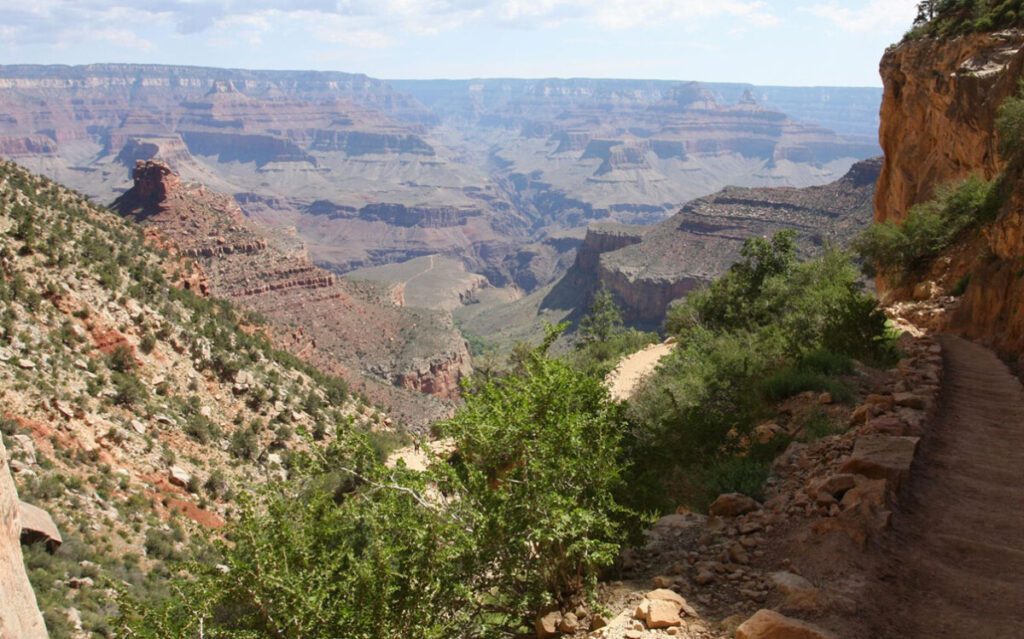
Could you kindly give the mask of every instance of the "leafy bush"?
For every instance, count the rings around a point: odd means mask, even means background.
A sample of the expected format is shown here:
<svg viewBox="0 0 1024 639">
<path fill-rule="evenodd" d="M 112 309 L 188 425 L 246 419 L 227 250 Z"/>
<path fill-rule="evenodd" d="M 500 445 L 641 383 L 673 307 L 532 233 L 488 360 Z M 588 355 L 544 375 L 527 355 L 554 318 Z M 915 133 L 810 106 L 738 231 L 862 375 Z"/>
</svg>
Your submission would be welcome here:
<svg viewBox="0 0 1024 639">
<path fill-rule="evenodd" d="M 895 352 L 885 319 L 872 296 L 864 292 L 857 271 L 847 254 L 831 250 L 819 258 L 803 262 L 797 258 L 793 234 L 784 231 L 770 239 L 749 239 L 742 252 L 742 259 L 707 289 L 694 293 L 670 311 L 666 326 L 678 336 L 679 346 L 630 401 L 631 438 L 627 444 L 633 458 L 644 459 L 647 467 L 641 474 L 648 478 L 656 474 L 664 478 L 662 491 L 670 498 L 699 508 L 721 482 L 711 470 L 721 468 L 724 477 L 731 477 L 732 460 L 751 456 L 748 437 L 771 403 L 806 390 L 829 391 L 842 402 L 852 394 L 839 377 L 853 371 L 852 358 L 887 363 L 894 361 Z M 743 492 L 756 492 L 748 483 Z"/>
<path fill-rule="evenodd" d="M 492 606 L 515 620 L 535 612 L 553 599 L 565 603 L 595 582 L 599 569 L 611 564 L 627 535 L 627 523 L 633 516 L 613 499 L 621 484 L 620 442 L 624 428 L 619 409 L 608 400 L 607 391 L 599 379 L 580 375 L 564 362 L 543 355 L 558 333 L 552 330 L 546 342 L 529 356 L 523 375 L 486 381 L 470 388 L 464 407 L 440 429 L 443 435 L 453 438 L 460 456 L 454 486 L 463 501 L 479 518 L 474 543 L 489 569 L 487 589 L 493 599 Z"/>
<path fill-rule="evenodd" d="M 763 382 L 763 387 L 765 395 L 768 400 L 777 402 L 807 391 L 822 392 L 829 392 L 836 401 L 849 402 L 854 398 L 851 388 L 846 384 L 828 375 L 802 368 L 787 368 L 772 375 Z"/>
<path fill-rule="evenodd" d="M 971 177 L 959 183 L 941 188 L 933 199 L 913 207 L 901 225 L 890 221 L 870 226 L 854 243 L 855 249 L 863 256 L 869 274 L 879 273 L 898 277 L 919 272 L 967 230 L 995 218 L 1000 206 L 999 181 L 989 182 L 977 177 Z"/>
<path fill-rule="evenodd" d="M 114 403 L 129 407 L 135 407 L 144 403 L 148 398 L 148 391 L 145 385 L 138 377 L 131 373 L 114 372 L 111 375 L 111 382 L 114 388 Z"/>
<path fill-rule="evenodd" d="M 124 635 L 143 638 L 197 636 L 201 623 L 210 637 L 233 638 L 272 636 L 369 639 L 511 636 L 522 632 L 525 622 L 547 603 L 556 600 L 576 602 L 601 569 L 611 563 L 635 520 L 612 496 L 621 486 L 620 442 L 623 424 L 600 381 L 576 374 L 570 366 L 535 351 L 527 361 L 522 375 L 478 382 L 469 386 L 466 404 L 441 430 L 456 441 L 458 456 L 452 464 L 436 462 L 426 474 L 383 467 L 367 439 L 346 435 L 323 453 L 296 456 L 291 481 L 266 487 L 258 497 L 242 497 L 239 514 L 218 546 L 226 571 L 193 565 L 190 577 L 175 581 L 170 599 L 158 603 L 122 600 L 120 624 Z M 157 553 L 171 552 L 164 535 L 155 532 L 149 541 Z"/>
</svg>

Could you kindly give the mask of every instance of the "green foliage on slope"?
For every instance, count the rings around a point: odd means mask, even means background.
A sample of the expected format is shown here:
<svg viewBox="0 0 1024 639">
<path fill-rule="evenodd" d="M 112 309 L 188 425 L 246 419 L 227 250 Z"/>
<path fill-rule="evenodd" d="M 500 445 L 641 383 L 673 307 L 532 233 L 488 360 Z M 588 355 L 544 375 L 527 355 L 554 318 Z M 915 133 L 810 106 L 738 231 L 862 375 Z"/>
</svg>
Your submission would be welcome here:
<svg viewBox="0 0 1024 639">
<path fill-rule="evenodd" d="M 1001 205 L 999 181 L 987 181 L 977 177 L 971 177 L 961 182 L 941 188 L 933 199 L 912 207 L 903 223 L 898 224 L 892 221 L 873 224 L 854 242 L 854 248 L 863 256 L 869 275 L 879 274 L 897 278 L 920 272 L 944 251 L 953 245 L 966 232 L 995 219 Z"/>
<path fill-rule="evenodd" d="M 578 370 L 596 378 L 603 378 L 614 368 L 622 356 L 635 352 L 650 344 L 658 342 L 658 335 L 625 327 L 621 312 L 610 291 L 603 287 L 595 294 L 587 315 L 582 318 L 575 334 L 575 351 L 566 357 Z"/>
<path fill-rule="evenodd" d="M 950 37 L 969 33 L 986 32 L 1016 27 L 1024 26 L 1024 0 L 926 0 L 918 3 L 918 14 L 913 27 L 906 37 L 912 39 L 926 36 L 939 37 Z"/>
<path fill-rule="evenodd" d="M 178 595 L 157 606 L 126 601 L 121 624 L 126 635 L 147 638 L 196 635 L 201 621 L 207 637 L 283 637 L 368 639 L 513 636 L 521 633 L 531 616 L 548 604 L 577 602 L 594 584 L 599 570 L 610 565 L 637 519 L 614 498 L 622 486 L 620 440 L 624 430 L 619 407 L 609 402 L 603 384 L 544 354 L 554 336 L 527 357 L 521 373 L 479 382 L 469 388 L 465 406 L 439 430 L 456 444 L 457 456 L 451 463 L 438 459 L 426 474 L 383 467 L 355 438 L 331 449 L 331 454 L 312 458 L 295 480 L 270 487 L 259 499 L 245 502 L 240 519 L 228 528 L 221 569 L 193 568 L 193 576 L 177 583 Z"/>
<path fill-rule="evenodd" d="M 831 391 L 839 401 L 850 394 L 839 378 L 850 370 L 850 360 L 887 361 L 894 357 L 884 318 L 873 297 L 863 291 L 856 269 L 846 254 L 831 250 L 819 259 L 799 262 L 791 232 L 781 232 L 771 239 L 749 239 L 743 250 L 743 259 L 707 289 L 695 293 L 670 311 L 666 326 L 678 337 L 679 346 L 632 400 L 629 414 L 633 425 L 633 455 L 646 460 L 644 481 L 661 483 L 669 500 L 656 506 L 671 507 L 680 501 L 700 508 L 725 488 L 754 492 L 758 475 L 763 479 L 779 443 L 767 447 L 749 446 L 749 437 L 758 420 L 770 415 L 773 403 L 804 391 Z"/>
<path fill-rule="evenodd" d="M 73 192 L 8 162 L 0 162 L 0 379 L 0 393 L 5 399 L 0 422 L 13 462 L 29 469 L 15 474 L 21 499 L 50 511 L 66 541 L 53 555 L 38 547 L 26 548 L 28 571 L 52 638 L 112 635 L 110 619 L 117 609 L 107 587 L 116 583 L 144 596 L 162 596 L 171 580 L 171 564 L 181 558 L 203 559 L 205 544 L 190 538 L 198 525 L 177 511 L 171 500 L 216 517 L 227 515 L 233 494 L 288 468 L 290 451 L 314 446 L 300 432 L 339 434 L 353 428 L 354 405 L 343 382 L 275 349 L 261 333 L 249 334 L 253 319 L 225 302 L 202 298 L 173 285 L 180 263 L 146 245 L 140 229 Z M 264 424 L 246 459 L 233 459 L 226 449 L 233 433 L 250 432 L 243 422 Z M 158 487 L 170 463 L 187 466 L 193 479 L 177 493 Z M 251 389 L 233 393 L 234 374 L 243 371 L 252 377 Z M 77 632 L 67 613 L 75 607 L 83 629 Z M 72 581 L 89 577 L 94 583 L 72 588 Z M 105 355 L 98 334 L 112 338 Z M 280 468 L 266 460 L 272 451 L 281 459 Z M 316 405 L 301 398 L 317 397 Z"/>
</svg>

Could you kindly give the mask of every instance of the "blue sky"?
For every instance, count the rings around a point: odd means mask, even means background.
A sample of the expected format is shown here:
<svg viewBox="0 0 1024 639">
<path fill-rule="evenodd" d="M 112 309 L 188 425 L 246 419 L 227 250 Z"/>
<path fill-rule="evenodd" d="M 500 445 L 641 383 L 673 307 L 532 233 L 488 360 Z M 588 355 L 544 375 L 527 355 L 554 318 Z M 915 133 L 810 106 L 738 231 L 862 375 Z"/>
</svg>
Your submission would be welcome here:
<svg viewBox="0 0 1024 639">
<path fill-rule="evenodd" d="M 0 63 L 75 64 L 93 62 L 143 62 L 249 68 L 342 70 L 384 78 L 560 77 L 602 77 L 746 82 L 774 85 L 878 86 L 877 64 L 886 46 L 898 40 L 913 20 L 915 0 L 132 0 L 0 0 Z"/>
</svg>

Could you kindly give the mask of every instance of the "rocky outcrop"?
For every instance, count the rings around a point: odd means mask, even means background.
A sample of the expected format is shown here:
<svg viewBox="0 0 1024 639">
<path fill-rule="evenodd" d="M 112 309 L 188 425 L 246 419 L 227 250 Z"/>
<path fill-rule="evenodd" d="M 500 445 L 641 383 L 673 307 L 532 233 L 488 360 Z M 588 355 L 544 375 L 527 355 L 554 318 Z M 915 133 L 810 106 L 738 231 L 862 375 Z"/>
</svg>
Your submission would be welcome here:
<svg viewBox="0 0 1024 639">
<path fill-rule="evenodd" d="M 392 409 L 394 416 L 417 427 L 448 413 L 449 405 L 432 399 L 410 398 L 409 389 L 446 402 L 457 397 L 460 379 L 471 371 L 470 357 L 465 343 L 447 316 L 439 312 L 399 308 L 373 287 L 357 285 L 313 264 L 300 240 L 288 231 L 268 229 L 246 218 L 232 198 L 183 181 L 164 164 L 157 161 L 140 161 L 135 171 L 136 185 L 115 203 L 116 210 L 156 231 L 183 255 L 195 258 L 207 279 L 211 295 L 229 299 L 266 317 L 283 334 L 300 335 L 296 340 L 282 339 L 281 344 L 317 365 L 346 379 L 352 386 Z"/>
<path fill-rule="evenodd" d="M 0 639 L 46 639 L 47 633 L 45 625 L 36 603 L 36 599 L 25 570 L 20 541 L 23 529 L 16 489 L 10 474 L 6 449 L 0 437 Z"/>
<path fill-rule="evenodd" d="M 395 376 L 395 384 L 400 387 L 455 401 L 460 395 L 460 380 L 472 372 L 472 367 L 465 352 L 444 353 L 430 359 L 414 360 L 409 368 Z"/>
<path fill-rule="evenodd" d="M 708 283 L 723 273 L 739 258 L 743 242 L 750 237 L 768 236 L 784 228 L 797 231 L 801 247 L 806 254 L 815 253 L 828 243 L 843 245 L 870 223 L 871 202 L 881 160 L 857 162 L 841 180 L 822 187 L 764 189 L 728 188 L 714 195 L 691 202 L 669 220 L 641 231 L 590 231 L 579 251 L 576 265 L 581 273 L 586 273 L 615 294 L 628 321 L 650 325 L 661 323 L 671 302 Z"/>
<path fill-rule="evenodd" d="M 132 173 L 134 196 L 141 205 L 156 206 L 167 198 L 168 194 L 180 184 L 180 179 L 165 162 L 137 160 Z"/>
<path fill-rule="evenodd" d="M 19 507 L 21 523 L 21 543 L 26 544 L 43 543 L 51 554 L 63 543 L 63 539 L 54 521 L 48 512 L 34 505 L 23 502 L 19 502 Z"/>
<path fill-rule="evenodd" d="M 1002 102 L 1019 91 L 1018 81 L 1024 71 L 1024 32 L 1013 30 L 996 33 L 983 33 L 947 39 L 926 38 L 904 42 L 888 51 L 880 66 L 885 89 L 882 111 L 881 143 L 885 152 L 885 163 L 878 183 L 875 220 L 880 221 L 904 221 L 911 207 L 930 198 L 940 186 L 974 175 L 991 178 L 1007 167 L 996 151 L 998 142 L 994 122 Z M 1005 354 L 1017 357 L 1024 355 L 1024 281 L 1019 277 L 1024 261 L 1024 182 L 1013 168 L 1007 178 L 1006 198 L 998 219 L 975 237 L 970 237 L 937 260 L 921 279 L 903 286 L 881 280 L 878 289 L 891 300 L 912 300 L 916 284 L 933 282 L 934 296 L 946 295 L 959 282 L 970 282 L 962 297 L 936 325 L 985 342 Z"/>
</svg>

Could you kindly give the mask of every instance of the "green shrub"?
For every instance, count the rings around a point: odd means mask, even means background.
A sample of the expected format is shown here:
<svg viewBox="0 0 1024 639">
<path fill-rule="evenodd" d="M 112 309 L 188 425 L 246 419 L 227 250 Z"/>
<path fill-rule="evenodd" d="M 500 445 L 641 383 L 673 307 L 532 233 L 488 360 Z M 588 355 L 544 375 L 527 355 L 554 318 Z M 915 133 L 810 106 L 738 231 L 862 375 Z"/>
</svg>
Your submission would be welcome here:
<svg viewBox="0 0 1024 639">
<path fill-rule="evenodd" d="M 731 457 L 723 460 L 704 470 L 701 483 L 703 494 L 701 501 L 697 503 L 697 507 L 706 507 L 718 496 L 725 493 L 740 493 L 759 500 L 764 500 L 764 485 L 770 473 L 770 462 L 749 457 Z"/>
<path fill-rule="evenodd" d="M 137 362 L 132 352 L 131 348 L 123 344 L 118 344 L 107 357 L 107 364 L 110 369 L 119 373 L 127 373 L 134 370 L 137 366 Z"/>
<path fill-rule="evenodd" d="M 617 406 L 609 402 L 602 384 L 539 352 L 532 353 L 522 375 L 471 383 L 464 407 L 441 430 L 456 441 L 458 456 L 453 464 L 435 463 L 426 474 L 383 467 L 366 439 L 346 435 L 325 451 L 294 459 L 292 481 L 267 486 L 258 496 L 240 499 L 240 514 L 228 527 L 215 562 L 227 566 L 226 572 L 196 565 L 191 576 L 174 582 L 173 596 L 161 602 L 121 600 L 119 635 L 147 638 L 197 636 L 201 623 L 207 634 L 225 639 L 271 636 L 365 639 L 516 636 L 524 631 L 535 613 L 550 602 L 577 603 L 603 567 L 610 565 L 637 519 L 616 502 L 613 495 L 620 487 L 622 424 Z M 154 532 L 146 537 L 151 553 L 172 556 L 174 548 L 164 533 Z"/>
<path fill-rule="evenodd" d="M 920 272 L 967 230 L 994 219 L 1000 207 L 1000 186 L 998 181 L 989 182 L 977 177 L 971 177 L 959 183 L 941 188 L 933 199 L 913 207 L 901 225 L 890 221 L 872 225 L 855 241 L 854 246 L 864 259 L 869 274 L 879 273 L 899 277 Z"/>
<path fill-rule="evenodd" d="M 763 381 L 763 391 L 769 400 L 775 402 L 781 401 L 807 391 L 831 393 L 835 401 L 846 403 L 851 402 L 854 396 L 852 389 L 846 384 L 830 376 L 811 370 L 800 368 L 787 368 L 772 375 Z"/>
<path fill-rule="evenodd" d="M 750 457 L 749 435 L 757 423 L 773 411 L 772 403 L 805 391 L 830 392 L 837 401 L 850 401 L 853 390 L 838 377 L 853 372 L 853 359 L 890 363 L 896 354 L 891 333 L 875 299 L 864 291 L 857 271 L 847 254 L 832 250 L 816 260 L 801 261 L 797 258 L 792 233 L 781 233 L 770 239 L 751 239 L 744 247 L 741 260 L 706 289 L 694 293 L 670 311 L 666 326 L 678 336 L 678 346 L 630 400 L 628 413 L 632 426 L 627 444 L 631 458 L 644 460 L 645 467 L 634 476 L 645 482 L 657 474 L 664 478 L 660 489 L 678 502 L 699 508 L 720 483 L 708 471 L 720 467 L 728 478 L 733 460 Z"/>
<path fill-rule="evenodd" d="M 620 443 L 624 426 L 619 410 L 609 399 L 601 380 L 578 374 L 570 365 L 543 355 L 558 333 L 553 330 L 545 343 L 528 357 L 523 375 L 484 381 L 469 388 L 463 408 L 440 428 L 442 435 L 453 438 L 460 455 L 453 486 L 465 504 L 480 518 L 474 543 L 489 567 L 487 590 L 497 606 L 507 611 L 515 621 L 531 615 L 553 600 L 565 604 L 596 583 L 598 572 L 613 562 L 634 518 L 613 498 L 621 484 Z"/>
<path fill-rule="evenodd" d="M 230 439 L 229 452 L 234 458 L 249 460 L 255 459 L 259 452 L 259 443 L 256 434 L 250 429 L 242 429 L 235 430 Z"/>
<path fill-rule="evenodd" d="M 801 361 L 801 366 L 809 370 L 815 371 L 827 375 L 848 375 L 854 372 L 854 363 L 852 358 L 845 354 L 835 352 L 825 349 L 819 349 L 804 355 Z"/>
<path fill-rule="evenodd" d="M 131 373 L 123 373 L 114 371 L 111 375 L 111 382 L 115 392 L 113 400 L 116 404 L 128 407 L 136 407 L 142 405 L 148 398 L 148 391 L 145 385 L 138 377 Z"/>
</svg>

